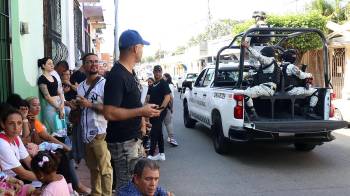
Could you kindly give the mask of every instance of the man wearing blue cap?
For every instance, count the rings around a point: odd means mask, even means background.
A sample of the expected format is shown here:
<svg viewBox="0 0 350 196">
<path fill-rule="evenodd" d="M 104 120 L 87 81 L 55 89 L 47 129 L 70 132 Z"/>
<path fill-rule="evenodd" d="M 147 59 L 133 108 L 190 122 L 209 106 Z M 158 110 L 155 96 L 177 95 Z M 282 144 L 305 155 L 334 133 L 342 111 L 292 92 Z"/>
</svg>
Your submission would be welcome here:
<svg viewBox="0 0 350 196">
<path fill-rule="evenodd" d="M 149 45 L 149 42 L 143 40 L 139 33 L 134 30 L 126 30 L 120 35 L 119 42 L 120 58 L 114 65 L 106 79 L 104 94 L 104 115 L 108 122 L 106 139 L 112 158 L 116 172 L 116 185 L 118 189 L 128 183 L 132 176 L 134 167 L 136 163 L 142 155 L 141 135 L 146 132 L 146 125 L 144 117 L 154 117 L 160 115 L 160 111 L 156 109 L 158 105 L 152 104 L 148 104 L 142 107 L 140 85 L 133 69 L 135 65 L 141 61 L 144 45 Z"/>
</svg>

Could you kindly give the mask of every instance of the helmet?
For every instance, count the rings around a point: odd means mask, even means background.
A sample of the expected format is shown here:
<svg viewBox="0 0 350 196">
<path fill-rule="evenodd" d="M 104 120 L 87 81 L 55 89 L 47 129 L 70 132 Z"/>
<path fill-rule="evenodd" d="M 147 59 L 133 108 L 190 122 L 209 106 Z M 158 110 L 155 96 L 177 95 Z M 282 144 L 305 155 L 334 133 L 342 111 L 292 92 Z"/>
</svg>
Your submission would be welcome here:
<svg viewBox="0 0 350 196">
<path fill-rule="evenodd" d="M 262 11 L 254 11 L 252 17 L 253 18 L 257 18 L 258 17 L 262 19 L 265 19 L 266 17 L 266 13 Z"/>
<path fill-rule="evenodd" d="M 260 52 L 263 56 L 270 57 L 274 57 L 275 52 L 274 48 L 270 46 L 267 46 L 263 48 Z"/>
<path fill-rule="evenodd" d="M 295 63 L 297 56 L 297 51 L 293 49 L 289 49 L 285 51 L 284 51 L 281 56 L 282 60 L 287 61 L 285 62 Z"/>
</svg>

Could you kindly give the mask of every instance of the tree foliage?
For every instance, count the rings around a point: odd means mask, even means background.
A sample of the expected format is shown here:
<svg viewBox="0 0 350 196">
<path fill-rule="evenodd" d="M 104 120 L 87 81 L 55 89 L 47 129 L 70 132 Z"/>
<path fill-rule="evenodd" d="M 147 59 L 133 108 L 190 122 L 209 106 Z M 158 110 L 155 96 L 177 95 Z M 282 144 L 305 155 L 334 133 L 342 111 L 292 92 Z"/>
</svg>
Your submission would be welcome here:
<svg viewBox="0 0 350 196">
<path fill-rule="evenodd" d="M 326 33 L 326 26 L 327 18 L 316 12 L 311 12 L 307 14 L 276 16 L 269 16 L 266 22 L 274 27 L 296 27 L 311 28 L 315 28 L 320 30 Z M 298 51 L 302 54 L 309 50 L 317 49 L 322 47 L 322 42 L 319 36 L 314 33 L 310 33 L 290 39 L 286 44 L 285 47 L 298 49 Z"/>
<path fill-rule="evenodd" d="M 222 36 L 229 35 L 231 34 L 231 31 L 234 25 L 236 25 L 238 22 L 234 20 L 228 19 L 224 19 L 213 23 L 213 24 L 207 26 L 204 32 L 199 34 L 195 36 L 190 39 L 187 45 L 190 47 L 194 45 L 196 45 L 204 41 L 211 40 L 215 39 Z"/>
<path fill-rule="evenodd" d="M 285 15 L 281 16 L 273 15 L 268 16 L 266 21 L 270 26 L 275 27 L 288 27 L 295 28 L 299 27 L 310 28 L 315 28 L 319 29 L 324 32 L 326 31 L 326 21 L 327 23 L 326 17 L 317 12 L 310 12 L 306 14 L 295 14 Z M 314 34 L 306 34 L 308 35 L 299 36 L 288 41 L 283 47 L 297 49 L 301 55 L 309 50 L 316 49 L 322 47 L 322 42 L 318 35 Z M 233 34 L 238 34 L 245 31 L 254 24 L 254 20 L 248 20 L 240 24 L 235 25 L 233 29 Z"/>
<path fill-rule="evenodd" d="M 350 14 L 349 16 L 350 8 L 350 2 L 347 0 L 313 0 L 308 7 L 309 10 L 318 12 L 322 15 L 326 17 L 327 17 L 327 19 L 337 23 L 342 23 L 346 21 L 350 20 Z"/>
<path fill-rule="evenodd" d="M 145 62 L 150 63 L 151 63 L 155 61 L 155 58 L 152 56 L 148 56 L 143 58 L 142 59 L 141 63 L 147 63 Z"/>
<path fill-rule="evenodd" d="M 255 24 L 255 20 L 251 19 L 252 20 L 248 20 L 244 22 L 238 24 L 234 26 L 233 30 L 232 28 L 232 32 L 235 36 L 236 35 L 245 31 L 254 24 Z"/>
</svg>

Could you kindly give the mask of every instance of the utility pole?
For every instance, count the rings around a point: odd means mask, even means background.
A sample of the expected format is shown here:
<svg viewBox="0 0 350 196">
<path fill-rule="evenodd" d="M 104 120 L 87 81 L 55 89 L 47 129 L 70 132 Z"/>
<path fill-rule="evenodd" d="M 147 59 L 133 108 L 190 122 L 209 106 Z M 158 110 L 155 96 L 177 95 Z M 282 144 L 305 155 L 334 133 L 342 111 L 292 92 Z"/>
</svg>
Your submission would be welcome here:
<svg viewBox="0 0 350 196">
<path fill-rule="evenodd" d="M 115 19 L 114 36 L 114 59 L 116 62 L 119 58 L 119 47 L 118 26 L 118 10 L 119 0 L 114 0 L 115 8 Z"/>
<path fill-rule="evenodd" d="M 210 0 L 207 0 L 208 10 L 208 23 L 209 35 L 209 39 L 211 39 L 212 35 L 211 28 L 211 24 L 212 18 L 210 8 Z"/>
</svg>

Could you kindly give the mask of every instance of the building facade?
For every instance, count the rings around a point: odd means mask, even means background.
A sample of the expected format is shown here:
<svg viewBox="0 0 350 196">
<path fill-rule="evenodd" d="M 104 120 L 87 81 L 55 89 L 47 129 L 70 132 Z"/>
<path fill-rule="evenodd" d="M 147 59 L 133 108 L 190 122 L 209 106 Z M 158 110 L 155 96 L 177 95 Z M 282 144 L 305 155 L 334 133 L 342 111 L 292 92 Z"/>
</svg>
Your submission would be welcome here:
<svg viewBox="0 0 350 196">
<path fill-rule="evenodd" d="M 102 37 L 102 29 L 106 26 L 98 23 L 103 23 L 103 12 L 98 0 L 74 0 L 70 1 L 62 0 L 33 0 L 29 1 L 13 0 L 0 0 L 0 102 L 5 101 L 10 93 L 15 93 L 19 94 L 23 97 L 34 96 L 38 96 L 37 78 L 40 74 L 40 70 L 37 65 L 37 59 L 47 56 L 51 57 L 55 63 L 65 59 L 69 64 L 71 70 L 80 64 L 81 55 L 88 52 L 96 52 L 96 47 L 94 44 L 97 37 Z M 90 12 L 86 10 L 94 10 Z"/>
</svg>

